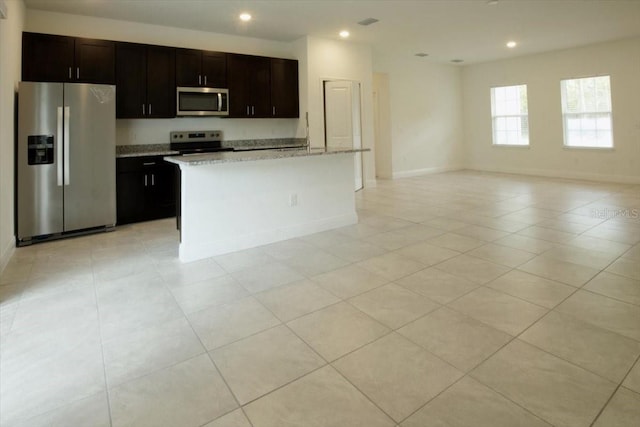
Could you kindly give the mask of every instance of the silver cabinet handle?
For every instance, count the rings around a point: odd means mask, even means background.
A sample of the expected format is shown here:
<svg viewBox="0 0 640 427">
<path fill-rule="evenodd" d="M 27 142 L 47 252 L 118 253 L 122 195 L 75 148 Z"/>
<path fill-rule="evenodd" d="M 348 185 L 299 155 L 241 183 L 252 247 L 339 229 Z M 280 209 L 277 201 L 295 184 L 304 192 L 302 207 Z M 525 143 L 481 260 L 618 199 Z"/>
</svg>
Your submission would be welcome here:
<svg viewBox="0 0 640 427">
<path fill-rule="evenodd" d="M 148 179 L 146 173 L 144 176 L 144 186 L 147 187 L 148 183 Z"/>
<path fill-rule="evenodd" d="M 204 85 L 207 86 L 207 77 L 205 74 L 204 79 Z"/>
<path fill-rule="evenodd" d="M 252 115 L 255 115 L 255 106 L 252 106 L 251 109 Z"/>
<path fill-rule="evenodd" d="M 64 166 L 64 184 L 69 186 L 70 182 L 70 163 L 69 159 L 70 155 L 69 149 L 70 133 L 70 107 L 65 105 L 64 110 Z"/>
<path fill-rule="evenodd" d="M 76 77 L 79 81 L 80 77 L 80 71 L 78 66 L 76 69 Z"/>
<path fill-rule="evenodd" d="M 144 162 L 143 165 L 145 166 L 149 166 L 154 165 L 157 163 L 155 162 Z"/>
<path fill-rule="evenodd" d="M 145 110 L 145 104 L 142 104 L 142 114 L 143 116 L 146 115 Z"/>
<path fill-rule="evenodd" d="M 152 108 L 150 103 L 148 106 L 148 115 L 152 115 Z"/>
<path fill-rule="evenodd" d="M 247 111 L 246 115 L 249 116 L 250 114 L 250 108 L 247 104 Z"/>
<path fill-rule="evenodd" d="M 153 174 L 151 174 L 151 180 L 152 186 L 155 186 L 155 175 Z"/>
<path fill-rule="evenodd" d="M 63 160 L 62 162 L 63 154 L 63 107 L 57 107 L 57 135 L 55 143 L 56 145 L 56 157 L 55 161 L 57 164 L 57 186 L 62 186 L 63 174 Z"/>
<path fill-rule="evenodd" d="M 68 70 L 68 75 L 70 81 L 72 78 L 72 67 L 69 67 Z"/>
<path fill-rule="evenodd" d="M 274 105 L 272 108 L 272 115 L 275 116 L 276 114 L 276 108 Z"/>
<path fill-rule="evenodd" d="M 201 75 L 198 75 L 199 85 L 203 84 L 202 83 Z"/>
</svg>

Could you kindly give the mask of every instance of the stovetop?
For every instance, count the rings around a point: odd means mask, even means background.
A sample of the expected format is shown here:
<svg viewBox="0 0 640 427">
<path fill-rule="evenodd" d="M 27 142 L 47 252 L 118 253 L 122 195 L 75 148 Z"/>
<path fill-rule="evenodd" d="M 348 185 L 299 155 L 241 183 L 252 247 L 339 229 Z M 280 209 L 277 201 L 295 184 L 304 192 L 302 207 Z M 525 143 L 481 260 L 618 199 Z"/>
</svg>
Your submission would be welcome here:
<svg viewBox="0 0 640 427">
<path fill-rule="evenodd" d="M 191 154 L 224 151 L 233 151 L 232 147 L 222 147 L 222 141 L 223 135 L 221 130 L 212 130 L 202 131 L 178 131 L 170 132 L 170 149 L 178 152 L 181 154 Z"/>
</svg>

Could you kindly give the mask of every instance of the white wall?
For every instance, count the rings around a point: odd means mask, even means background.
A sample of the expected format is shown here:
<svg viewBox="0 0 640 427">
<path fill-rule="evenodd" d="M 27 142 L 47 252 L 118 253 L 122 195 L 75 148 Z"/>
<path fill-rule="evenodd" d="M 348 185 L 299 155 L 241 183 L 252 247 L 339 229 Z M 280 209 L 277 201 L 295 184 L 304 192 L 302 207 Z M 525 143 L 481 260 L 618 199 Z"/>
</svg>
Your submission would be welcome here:
<svg viewBox="0 0 640 427">
<path fill-rule="evenodd" d="M 419 57 L 395 55 L 391 56 L 375 55 L 374 60 L 374 71 L 389 74 L 389 95 L 392 156 L 392 177 L 397 178 L 463 168 L 464 160 L 462 122 L 463 118 L 461 69 L 457 66 L 451 65 L 435 64 Z"/>
<path fill-rule="evenodd" d="M 374 117 L 375 139 L 375 154 L 376 178 L 391 179 L 393 174 L 392 159 L 391 126 L 390 100 L 389 85 L 389 75 L 386 73 L 374 73 L 373 77 L 374 93 Z"/>
<path fill-rule="evenodd" d="M 20 78 L 21 66 L 21 37 L 24 24 L 25 7 L 22 0 L 4 0 L 7 7 L 8 18 L 0 21 L 0 272 L 4 269 L 13 251 L 15 243 L 14 224 L 14 145 L 15 123 L 15 95 Z"/>
<path fill-rule="evenodd" d="M 343 41 L 324 39 L 313 37 L 306 37 L 307 65 L 307 77 L 306 98 L 304 106 L 301 98 L 301 117 L 305 107 L 309 114 L 309 122 L 311 145 L 318 147 L 324 146 L 324 121 L 322 80 L 347 80 L 356 81 L 361 84 L 362 104 L 361 117 L 362 129 L 361 127 L 363 148 L 368 148 L 373 151 L 363 154 L 363 163 L 365 186 L 375 184 L 375 163 L 373 123 L 373 87 L 372 52 L 369 46 Z M 304 119 L 299 125 L 304 128 Z"/>
<path fill-rule="evenodd" d="M 183 29 L 123 21 L 34 10 L 27 10 L 26 31 L 45 33 L 170 46 L 297 59 L 294 44 Z M 203 118 L 117 120 L 117 130 L 116 137 L 118 145 L 139 144 L 168 143 L 170 130 L 219 129 L 224 131 L 224 136 L 226 140 L 268 138 L 303 137 L 304 133 L 297 135 L 298 119 L 234 119 L 211 117 Z"/>
<path fill-rule="evenodd" d="M 472 169 L 624 182 L 640 182 L 640 38 L 635 38 L 542 54 L 463 67 L 463 84 L 467 166 Z M 568 149 L 563 148 L 560 84 L 561 79 L 607 74 L 611 76 L 614 146 L 614 150 Z M 530 148 L 492 147 L 492 139 L 490 99 L 490 86 L 527 84 L 529 108 Z"/>
</svg>

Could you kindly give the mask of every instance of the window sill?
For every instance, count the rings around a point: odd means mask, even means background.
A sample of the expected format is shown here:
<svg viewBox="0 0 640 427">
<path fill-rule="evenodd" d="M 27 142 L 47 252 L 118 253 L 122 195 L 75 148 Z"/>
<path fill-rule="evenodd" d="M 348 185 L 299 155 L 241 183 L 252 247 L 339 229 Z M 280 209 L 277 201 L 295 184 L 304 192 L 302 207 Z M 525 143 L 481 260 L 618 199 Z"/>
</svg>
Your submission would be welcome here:
<svg viewBox="0 0 640 427">
<path fill-rule="evenodd" d="M 526 145 L 508 144 L 492 144 L 492 147 L 503 148 L 511 148 L 526 149 L 530 149 L 530 145 Z"/>
<path fill-rule="evenodd" d="M 573 146 L 569 146 L 563 145 L 563 149 L 568 150 L 590 150 L 597 151 L 615 151 L 615 147 L 589 147 Z"/>
</svg>

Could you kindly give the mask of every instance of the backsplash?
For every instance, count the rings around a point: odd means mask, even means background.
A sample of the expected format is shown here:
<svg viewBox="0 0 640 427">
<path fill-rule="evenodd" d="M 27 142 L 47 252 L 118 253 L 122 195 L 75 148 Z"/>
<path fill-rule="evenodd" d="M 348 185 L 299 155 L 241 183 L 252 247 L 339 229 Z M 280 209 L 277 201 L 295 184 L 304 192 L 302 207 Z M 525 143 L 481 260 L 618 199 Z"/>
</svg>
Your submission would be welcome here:
<svg viewBox="0 0 640 427">
<path fill-rule="evenodd" d="M 122 146 L 129 145 L 164 144 L 169 142 L 169 133 L 173 131 L 194 130 L 223 130 L 223 140 L 228 141 L 275 139 L 303 137 L 305 135 L 296 135 L 299 119 L 235 119 L 213 117 L 209 118 L 186 118 L 164 119 L 116 119 L 116 145 Z"/>
</svg>

